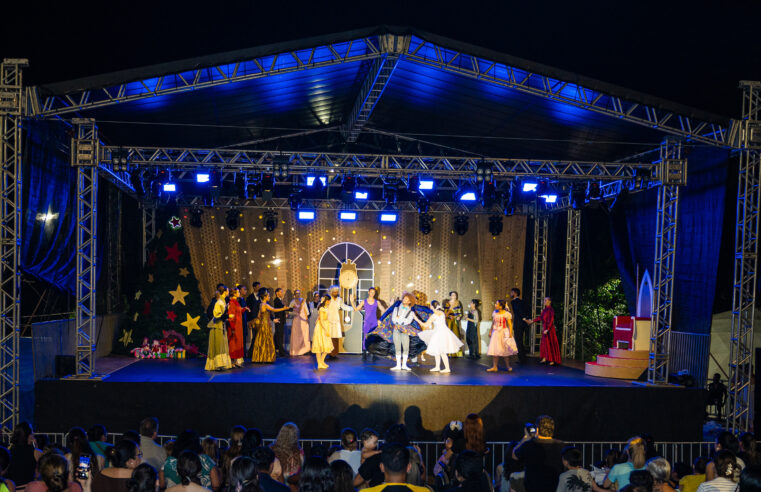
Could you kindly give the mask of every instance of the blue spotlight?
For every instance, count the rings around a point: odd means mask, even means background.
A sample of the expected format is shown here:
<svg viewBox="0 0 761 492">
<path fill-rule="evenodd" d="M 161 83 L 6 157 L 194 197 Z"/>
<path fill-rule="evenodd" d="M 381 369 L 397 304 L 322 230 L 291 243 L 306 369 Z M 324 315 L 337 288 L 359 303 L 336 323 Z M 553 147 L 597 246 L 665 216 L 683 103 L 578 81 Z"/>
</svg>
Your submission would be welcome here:
<svg viewBox="0 0 761 492">
<path fill-rule="evenodd" d="M 207 171 L 202 173 L 197 173 L 196 176 L 196 182 L 199 183 L 208 183 L 210 179 L 210 175 Z"/>
<path fill-rule="evenodd" d="M 356 190 L 354 196 L 356 200 L 367 200 L 369 197 L 369 192 L 365 190 Z"/>
<path fill-rule="evenodd" d="M 177 191 L 176 184 L 172 182 L 168 182 L 170 183 L 165 183 L 163 186 L 163 191 L 166 192 L 175 192 Z"/>
<path fill-rule="evenodd" d="M 307 176 L 306 179 L 306 185 L 309 187 L 313 186 L 316 178 L 316 176 Z M 320 176 L 319 179 L 323 186 L 327 186 L 327 178 L 324 176 Z"/>
<path fill-rule="evenodd" d="M 434 181 L 429 179 L 421 179 L 419 182 L 419 190 L 423 191 L 432 190 L 434 186 Z"/>
<path fill-rule="evenodd" d="M 523 184 L 522 191 L 525 192 L 536 192 L 537 190 L 538 183 L 534 182 L 524 182 Z"/>
<path fill-rule="evenodd" d="M 298 220 L 303 221 L 311 221 L 315 219 L 316 217 L 316 212 L 313 210 L 299 210 L 297 216 Z"/>
<path fill-rule="evenodd" d="M 341 221 L 356 221 L 357 219 L 357 213 L 353 211 L 343 211 L 338 214 Z"/>
<path fill-rule="evenodd" d="M 385 223 L 396 223 L 398 218 L 398 214 L 395 212 L 382 212 L 380 215 L 380 222 Z"/>
<path fill-rule="evenodd" d="M 557 194 L 552 194 L 540 195 L 540 197 L 544 199 L 546 203 L 554 203 L 556 202 L 558 197 Z"/>
<path fill-rule="evenodd" d="M 467 191 L 463 193 L 460 196 L 459 200 L 463 202 L 475 202 L 477 198 L 476 193 L 472 191 Z"/>
</svg>

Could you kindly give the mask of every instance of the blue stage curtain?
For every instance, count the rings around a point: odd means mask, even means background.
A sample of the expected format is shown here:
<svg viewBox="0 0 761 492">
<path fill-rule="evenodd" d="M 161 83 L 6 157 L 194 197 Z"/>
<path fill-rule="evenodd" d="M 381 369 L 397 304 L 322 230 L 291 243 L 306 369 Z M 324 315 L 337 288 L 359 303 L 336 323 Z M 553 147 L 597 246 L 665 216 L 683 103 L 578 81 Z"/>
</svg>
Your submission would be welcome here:
<svg viewBox="0 0 761 492">
<path fill-rule="evenodd" d="M 76 175 L 69 163 L 70 134 L 64 122 L 28 120 L 25 124 L 22 175 L 22 232 L 21 267 L 25 274 L 31 274 L 52 284 L 59 289 L 74 293 L 75 287 L 76 268 L 74 255 L 76 246 L 75 228 L 76 222 Z M 46 221 L 41 220 L 41 214 L 54 215 Z"/>
<path fill-rule="evenodd" d="M 681 188 L 678 214 L 677 257 L 675 268 L 674 303 L 672 314 L 673 330 L 692 333 L 709 333 L 716 286 L 724 214 L 729 151 L 707 147 L 688 149 L 688 185 Z M 630 196 L 611 210 L 610 225 L 615 255 L 631 314 L 635 312 L 637 287 L 636 271 L 639 264 L 640 279 L 645 268 L 652 277 L 653 271 L 655 240 L 654 236 L 657 201 L 656 189 Z"/>
</svg>

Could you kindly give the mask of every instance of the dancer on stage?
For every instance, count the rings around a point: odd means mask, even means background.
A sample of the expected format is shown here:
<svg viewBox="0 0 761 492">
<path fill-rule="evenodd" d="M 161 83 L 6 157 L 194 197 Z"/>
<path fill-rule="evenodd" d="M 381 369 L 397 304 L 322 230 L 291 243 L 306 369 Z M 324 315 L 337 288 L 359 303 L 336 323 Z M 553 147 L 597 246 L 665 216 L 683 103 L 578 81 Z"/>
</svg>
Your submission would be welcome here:
<svg viewBox="0 0 761 492">
<path fill-rule="evenodd" d="M 239 287 L 233 287 L 230 292 L 230 300 L 228 306 L 228 331 L 227 335 L 229 347 L 229 354 L 233 364 L 237 367 L 241 367 L 243 363 L 244 350 L 243 329 L 243 319 L 244 309 L 239 305 L 240 295 Z"/>
<path fill-rule="evenodd" d="M 230 369 L 232 365 L 229 355 L 228 341 L 224 329 L 224 322 L 222 318 L 226 309 L 225 299 L 228 294 L 228 290 L 224 285 L 220 284 L 217 288 L 215 295 L 217 299 L 213 310 L 213 316 L 206 327 L 210 329 L 205 370 L 209 371 Z"/>
<path fill-rule="evenodd" d="M 287 317 L 286 311 L 290 309 L 285 305 L 284 296 L 284 289 L 279 287 L 275 289 L 275 297 L 273 300 L 273 306 L 275 309 L 272 319 L 275 327 L 275 344 L 278 356 L 285 357 L 288 355 L 284 347 L 285 343 L 285 328 Z"/>
<path fill-rule="evenodd" d="M 276 351 L 270 319 L 271 313 L 276 313 L 285 311 L 290 308 L 284 307 L 276 309 L 268 304 L 270 297 L 268 290 L 265 288 L 261 288 L 258 293 L 260 304 L 259 312 L 254 322 L 254 328 L 256 332 L 255 339 L 252 348 L 252 362 L 257 363 L 273 363 L 276 358 Z"/>
<path fill-rule="evenodd" d="M 366 336 L 378 327 L 378 302 L 376 298 L 377 291 L 375 287 L 370 287 L 368 290 L 368 295 L 366 299 L 356 306 L 353 295 L 351 296 L 350 301 L 356 311 L 364 311 L 362 338 L 362 356 L 363 360 L 367 360 Z"/>
<path fill-rule="evenodd" d="M 481 316 L 478 309 L 480 305 L 480 300 L 476 299 L 472 299 L 469 305 L 469 309 L 466 316 L 467 325 L 466 334 L 466 339 L 469 353 L 468 358 L 475 360 L 480 359 L 480 326 Z"/>
<path fill-rule="evenodd" d="M 396 350 L 393 337 L 395 330 L 395 326 L 392 320 L 393 311 L 402 305 L 402 300 L 396 300 L 390 307 L 385 310 L 379 319 L 378 327 L 368 334 L 365 339 L 365 344 L 367 351 L 375 356 L 395 358 Z M 410 336 L 409 349 L 409 357 L 414 358 L 423 352 L 426 348 L 425 343 L 416 335 Z M 415 304 L 410 308 L 420 320 L 426 321 L 432 313 L 430 309 L 427 305 Z M 412 325 L 416 325 L 416 333 L 422 329 L 415 320 Z"/>
<path fill-rule="evenodd" d="M 530 315 L 525 302 L 521 297 L 521 290 L 516 287 L 511 290 L 510 295 L 511 301 L 510 301 L 514 322 L 514 335 L 518 351 L 518 359 L 521 364 L 526 364 L 526 356 L 525 335 L 528 330 L 528 326 L 524 320 Z"/>
<path fill-rule="evenodd" d="M 312 295 L 312 299 L 307 303 L 307 305 L 309 312 L 309 337 L 310 343 L 313 339 L 313 336 L 315 328 L 319 315 L 319 306 L 321 302 L 319 292 L 315 291 Z"/>
<path fill-rule="evenodd" d="M 255 281 L 252 285 L 252 290 L 250 295 L 246 299 L 246 304 L 249 309 L 249 313 L 247 317 L 247 335 L 245 343 L 245 353 L 250 356 L 254 338 L 254 333 L 253 326 L 255 321 L 258 317 L 261 302 L 258 295 L 261 285 L 260 283 Z"/>
<path fill-rule="evenodd" d="M 412 370 L 407 366 L 410 350 L 410 336 L 419 336 L 420 327 L 412 323 L 418 320 L 412 309 L 416 302 L 414 296 L 406 291 L 403 295 L 401 304 L 394 308 L 392 315 L 393 332 L 392 337 L 395 349 L 396 361 L 396 366 L 390 370 L 397 371 L 403 370 L 408 371 Z"/>
<path fill-rule="evenodd" d="M 333 344 L 333 349 L 329 356 L 332 358 L 337 358 L 340 347 L 339 343 L 343 336 L 343 325 L 341 317 L 341 310 L 351 312 L 354 308 L 344 303 L 341 297 L 339 297 L 339 286 L 335 285 L 330 287 L 329 292 L 331 299 L 328 309 L 328 320 L 330 327 L 330 331 Z"/>
<path fill-rule="evenodd" d="M 493 359 L 493 364 L 491 368 L 487 369 L 487 372 L 497 372 L 499 357 L 504 359 L 508 372 L 513 372 L 509 362 L 509 357 L 518 352 L 513 332 L 512 315 L 506 308 L 506 302 L 502 300 L 495 301 L 495 310 L 492 316 L 493 320 L 491 332 L 491 338 L 487 352 Z"/>
<path fill-rule="evenodd" d="M 311 351 L 316 355 L 317 369 L 326 369 L 329 367 L 325 362 L 325 358 L 333 349 L 333 342 L 331 338 L 330 327 L 328 319 L 328 308 L 331 302 L 330 296 L 324 296 L 316 309 L 318 313 L 318 317 L 313 336 L 311 347 Z"/>
<path fill-rule="evenodd" d="M 450 368 L 448 354 L 457 353 L 463 345 L 463 342 L 449 329 L 446 322 L 446 318 L 443 307 L 435 300 L 430 303 L 433 313 L 425 323 L 415 316 L 418 323 L 426 326 L 426 328 L 432 327 L 432 329 L 427 329 L 419 333 L 419 338 L 425 342 L 427 346 L 426 353 L 435 357 L 435 367 L 429 370 L 432 372 L 451 373 Z M 444 364 L 444 370 L 440 368 L 442 360 Z"/>
<path fill-rule="evenodd" d="M 290 349 L 290 356 L 296 356 L 306 354 L 310 351 L 309 328 L 308 319 L 309 315 L 306 301 L 301 296 L 301 291 L 297 288 L 294 292 L 294 297 L 289 306 L 292 311 L 293 320 L 291 326 Z"/>
<path fill-rule="evenodd" d="M 550 366 L 561 363 L 561 356 L 558 341 L 554 324 L 554 310 L 551 305 L 551 297 L 544 297 L 544 307 L 539 317 L 532 320 L 525 319 L 526 323 L 529 325 L 539 321 L 542 323 L 542 335 L 540 343 L 540 349 L 541 363 L 549 363 Z"/>
<path fill-rule="evenodd" d="M 459 294 L 455 291 L 451 291 L 449 294 L 449 306 L 446 312 L 447 318 L 447 324 L 449 328 L 458 338 L 462 338 L 460 322 L 463 316 L 463 308 L 462 304 L 459 300 Z M 458 353 L 452 356 L 456 357 L 460 357 L 464 354 L 459 350 Z"/>
</svg>

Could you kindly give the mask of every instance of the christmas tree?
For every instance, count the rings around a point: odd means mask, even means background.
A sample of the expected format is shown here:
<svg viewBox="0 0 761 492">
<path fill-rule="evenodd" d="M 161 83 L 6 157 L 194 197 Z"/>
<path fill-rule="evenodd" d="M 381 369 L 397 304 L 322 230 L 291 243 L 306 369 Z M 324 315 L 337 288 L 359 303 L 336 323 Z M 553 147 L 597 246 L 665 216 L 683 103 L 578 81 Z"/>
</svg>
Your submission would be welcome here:
<svg viewBox="0 0 761 492">
<path fill-rule="evenodd" d="M 202 301 L 197 280 L 192 268 L 189 250 L 185 240 L 181 216 L 158 213 L 157 218 L 157 229 L 155 238 L 148 244 L 148 257 L 141 273 L 137 288 L 130 300 L 127 313 L 128 318 L 124 324 L 120 335 L 115 342 L 114 352 L 125 353 L 146 351 L 145 346 L 154 348 L 147 352 L 155 357 L 157 352 L 165 352 L 167 347 L 182 348 L 188 356 L 205 355 L 208 341 L 206 306 Z"/>
</svg>

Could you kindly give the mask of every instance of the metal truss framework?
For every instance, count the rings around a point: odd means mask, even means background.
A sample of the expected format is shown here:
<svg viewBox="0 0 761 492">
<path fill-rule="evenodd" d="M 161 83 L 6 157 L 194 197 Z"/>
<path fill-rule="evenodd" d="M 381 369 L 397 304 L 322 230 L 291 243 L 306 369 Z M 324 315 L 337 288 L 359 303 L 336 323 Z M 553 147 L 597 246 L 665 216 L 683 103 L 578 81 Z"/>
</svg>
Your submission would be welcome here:
<svg viewBox="0 0 761 492">
<path fill-rule="evenodd" d="M 156 234 L 156 208 L 153 206 L 143 206 L 142 211 L 142 260 L 143 260 L 142 264 L 145 265 L 148 260 L 149 253 L 148 250 L 148 245 L 154 238 Z"/>
<path fill-rule="evenodd" d="M 676 256 L 676 250 L 678 215 L 679 187 L 686 183 L 686 160 L 681 159 L 681 143 L 666 139 L 661 146 L 659 168 L 659 174 L 661 185 L 658 190 L 653 278 L 654 300 L 651 325 L 650 354 L 648 372 L 648 384 L 667 384 L 669 373 L 669 356 L 673 301 L 673 291 Z"/>
<path fill-rule="evenodd" d="M 577 331 L 577 313 L 580 245 L 581 217 L 581 210 L 567 209 L 567 218 L 566 250 L 565 265 L 564 303 L 563 324 L 563 358 L 568 359 L 574 359 L 576 355 Z"/>
<path fill-rule="evenodd" d="M 750 387 L 752 371 L 754 339 L 754 321 L 759 245 L 758 241 L 759 227 L 759 209 L 761 201 L 761 82 L 743 81 L 740 86 L 743 91 L 741 142 L 736 219 L 732 321 L 731 326 L 727 420 L 727 428 L 735 432 L 748 431 L 751 425 L 750 402 Z"/>
<path fill-rule="evenodd" d="M 22 72 L 29 62 L 24 59 L 4 59 L 0 67 L 0 164 L 2 168 L 2 181 L 0 185 L 0 378 L 0 430 L 5 435 L 9 435 L 18 421 L 19 403 L 19 368 L 20 316 L 20 287 L 21 195 L 22 137 L 21 132 L 22 118 L 25 113 L 25 102 L 22 90 Z"/>
<path fill-rule="evenodd" d="M 96 329 L 97 231 L 97 191 L 99 143 L 97 126 L 93 120 L 74 119 L 75 133 L 71 143 L 71 163 L 77 173 L 76 232 L 76 336 L 77 343 L 76 354 L 76 378 L 93 378 L 95 369 Z"/>
<path fill-rule="evenodd" d="M 544 297 L 548 295 L 547 272 L 548 256 L 549 216 L 535 208 L 534 213 L 533 261 L 533 270 L 532 315 L 534 318 L 540 315 L 543 308 L 544 301 Z M 542 326 L 536 323 L 531 326 L 530 335 L 530 352 L 533 354 L 539 352 Z"/>
</svg>

